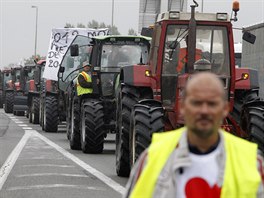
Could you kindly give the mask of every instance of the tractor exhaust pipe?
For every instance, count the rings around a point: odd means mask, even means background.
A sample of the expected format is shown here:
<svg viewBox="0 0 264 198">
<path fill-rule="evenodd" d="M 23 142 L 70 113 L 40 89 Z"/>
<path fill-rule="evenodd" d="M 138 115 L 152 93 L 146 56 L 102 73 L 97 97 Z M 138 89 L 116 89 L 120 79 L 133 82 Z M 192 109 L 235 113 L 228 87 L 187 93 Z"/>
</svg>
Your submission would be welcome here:
<svg viewBox="0 0 264 198">
<path fill-rule="evenodd" d="M 189 28 L 187 44 L 187 61 L 188 59 L 187 66 L 187 71 L 188 73 L 192 73 L 194 70 L 194 66 L 196 51 L 196 26 L 195 13 L 195 8 L 198 7 L 198 3 L 194 0 L 193 1 L 195 5 L 191 5 L 191 17 L 189 23 Z"/>
</svg>

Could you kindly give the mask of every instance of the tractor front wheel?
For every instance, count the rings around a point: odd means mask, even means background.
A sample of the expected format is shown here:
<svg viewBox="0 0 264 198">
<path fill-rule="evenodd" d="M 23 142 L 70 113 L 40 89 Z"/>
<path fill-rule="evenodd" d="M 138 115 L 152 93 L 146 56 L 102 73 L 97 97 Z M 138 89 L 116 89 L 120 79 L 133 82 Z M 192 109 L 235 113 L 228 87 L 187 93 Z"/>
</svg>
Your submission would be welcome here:
<svg viewBox="0 0 264 198">
<path fill-rule="evenodd" d="M 137 104 L 134 108 L 131 118 L 130 131 L 131 131 L 129 139 L 130 151 L 130 166 L 132 167 L 135 162 L 143 151 L 149 146 L 151 142 L 152 134 L 155 132 L 163 132 L 164 130 L 164 126 L 163 115 L 164 117 L 163 109 L 161 106 L 142 104 Z"/>
<path fill-rule="evenodd" d="M 0 108 L 3 108 L 3 93 L 4 92 L 0 91 Z"/>
<path fill-rule="evenodd" d="M 48 132 L 57 132 L 58 128 L 59 119 L 58 112 L 58 101 L 56 97 L 54 96 L 46 96 L 45 100 L 44 113 L 43 118 L 44 116 L 44 123 L 43 123 L 45 131 Z"/>
<path fill-rule="evenodd" d="M 104 144 L 104 140 L 106 133 L 105 129 L 104 128 L 104 114 L 102 102 L 99 101 L 94 99 L 87 99 L 82 104 L 81 125 L 81 143 L 82 151 L 85 153 L 102 153 Z"/>
<path fill-rule="evenodd" d="M 79 99 L 76 97 L 74 97 L 72 101 L 71 112 L 70 120 L 70 134 L 69 138 L 70 142 L 70 148 L 73 150 L 80 150 L 81 148 L 81 144 L 80 127 L 80 110 Z"/>
<path fill-rule="evenodd" d="M 14 97 L 14 92 L 12 91 L 8 91 L 7 93 L 6 91 L 5 104 L 5 112 L 8 113 L 13 113 Z"/>
<path fill-rule="evenodd" d="M 32 102 L 31 115 L 32 123 L 35 124 L 39 124 L 39 120 L 40 106 L 40 102 L 39 97 L 33 97 Z"/>
</svg>

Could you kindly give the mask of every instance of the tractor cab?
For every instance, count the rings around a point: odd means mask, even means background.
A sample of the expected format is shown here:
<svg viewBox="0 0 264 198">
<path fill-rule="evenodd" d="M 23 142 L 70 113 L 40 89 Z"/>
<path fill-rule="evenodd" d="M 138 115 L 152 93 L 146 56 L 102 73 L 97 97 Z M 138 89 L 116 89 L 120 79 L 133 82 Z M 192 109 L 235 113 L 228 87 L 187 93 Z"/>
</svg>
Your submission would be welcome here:
<svg viewBox="0 0 264 198">
<path fill-rule="evenodd" d="M 159 15 L 153 31 L 153 36 L 149 61 L 149 69 L 151 70 L 146 72 L 151 79 L 151 87 L 157 94 L 153 97 L 161 102 L 166 111 L 171 112 L 171 122 L 173 128 L 185 123 L 179 113 L 179 100 L 181 99 L 184 88 L 188 79 L 192 74 L 203 71 L 211 72 L 217 75 L 222 80 L 227 93 L 230 96 L 234 93 L 235 78 L 231 78 L 235 75 L 235 66 L 234 47 L 231 20 L 227 13 L 201 13 L 195 12 L 196 5 L 191 5 L 191 13 L 186 13 L 175 11 L 170 11 Z M 233 97 L 229 97 L 232 105 Z M 237 13 L 237 8 L 233 10 Z M 160 90 L 158 92 L 154 90 Z"/>
<path fill-rule="evenodd" d="M 102 97 L 115 97 L 115 86 L 117 77 L 120 72 L 120 68 L 132 65 L 141 64 L 146 64 L 147 60 L 150 42 L 149 44 L 150 38 L 146 37 L 136 36 L 105 36 L 103 37 L 97 37 L 93 38 L 91 42 L 93 46 L 92 55 L 90 59 L 90 63 L 92 64 L 94 72 L 98 74 L 101 86 L 98 91 Z"/>
</svg>

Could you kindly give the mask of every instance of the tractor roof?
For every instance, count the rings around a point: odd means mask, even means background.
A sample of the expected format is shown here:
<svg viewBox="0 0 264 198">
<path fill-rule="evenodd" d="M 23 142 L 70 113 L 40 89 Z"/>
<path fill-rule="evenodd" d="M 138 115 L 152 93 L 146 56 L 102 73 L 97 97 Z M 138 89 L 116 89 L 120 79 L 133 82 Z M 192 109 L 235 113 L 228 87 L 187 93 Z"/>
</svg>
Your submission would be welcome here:
<svg viewBox="0 0 264 198">
<path fill-rule="evenodd" d="M 196 11 L 195 16 L 196 21 L 212 21 L 225 22 L 230 21 L 229 15 L 226 13 L 201 13 L 197 12 Z M 165 20 L 170 20 L 181 21 L 190 20 L 191 16 L 191 13 L 182 12 L 176 11 L 171 11 L 163 13 L 162 13 L 158 15 L 157 23 Z"/>
<path fill-rule="evenodd" d="M 152 40 L 151 39 L 150 37 L 141 36 L 125 35 L 109 35 L 105 36 L 99 36 L 93 37 L 93 39 L 100 40 L 105 40 L 113 38 L 121 38 L 119 39 L 126 38 L 131 38 L 129 39 L 135 38 L 144 39 L 148 41 Z"/>
<path fill-rule="evenodd" d="M 46 61 L 44 58 L 43 60 L 40 60 L 36 63 L 39 65 L 43 65 L 41 64 L 46 63 Z"/>
</svg>

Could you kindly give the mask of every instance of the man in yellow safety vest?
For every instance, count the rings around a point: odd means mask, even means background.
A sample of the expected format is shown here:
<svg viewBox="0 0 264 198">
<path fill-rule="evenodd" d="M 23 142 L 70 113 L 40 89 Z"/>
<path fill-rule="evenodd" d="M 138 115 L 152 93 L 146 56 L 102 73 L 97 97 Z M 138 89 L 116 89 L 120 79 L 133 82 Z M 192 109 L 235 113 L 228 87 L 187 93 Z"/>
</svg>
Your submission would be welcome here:
<svg viewBox="0 0 264 198">
<path fill-rule="evenodd" d="M 228 114 L 229 106 L 223 85 L 217 76 L 211 73 L 200 73 L 195 75 L 187 82 L 183 100 L 181 104 L 181 114 L 184 116 L 186 127 L 174 131 L 157 134 L 153 134 L 151 145 L 141 155 L 132 170 L 126 189 L 124 197 L 141 198 L 156 197 L 161 198 L 243 198 L 264 197 L 263 186 L 264 174 L 263 157 L 257 153 L 257 145 L 234 136 L 220 129 L 223 120 Z"/>
<path fill-rule="evenodd" d="M 88 94 L 93 92 L 92 85 L 91 67 L 91 65 L 87 61 L 83 63 L 83 71 L 79 73 L 77 80 L 77 95 L 80 96 L 84 94 Z"/>
</svg>

